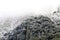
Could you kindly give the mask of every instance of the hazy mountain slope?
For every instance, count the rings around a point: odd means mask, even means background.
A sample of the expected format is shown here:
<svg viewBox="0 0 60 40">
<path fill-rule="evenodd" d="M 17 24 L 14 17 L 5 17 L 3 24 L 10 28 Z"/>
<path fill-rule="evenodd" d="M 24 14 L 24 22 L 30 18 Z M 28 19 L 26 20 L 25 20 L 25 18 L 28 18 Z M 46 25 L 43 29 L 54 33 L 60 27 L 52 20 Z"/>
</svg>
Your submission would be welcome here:
<svg viewBox="0 0 60 40">
<path fill-rule="evenodd" d="M 4 33 L 8 32 L 12 30 L 18 25 L 22 22 L 22 18 L 21 20 L 20 17 L 11 18 L 13 17 L 10 18 L 8 17 L 6 18 L 0 18 L 0 36 L 2 37 Z"/>
</svg>

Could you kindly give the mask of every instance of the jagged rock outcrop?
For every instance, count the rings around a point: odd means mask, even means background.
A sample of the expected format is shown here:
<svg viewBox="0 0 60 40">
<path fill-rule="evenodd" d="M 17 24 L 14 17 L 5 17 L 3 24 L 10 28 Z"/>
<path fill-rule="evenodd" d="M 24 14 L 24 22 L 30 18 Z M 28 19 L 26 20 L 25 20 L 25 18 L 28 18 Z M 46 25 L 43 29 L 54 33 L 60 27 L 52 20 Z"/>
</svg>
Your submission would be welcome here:
<svg viewBox="0 0 60 40">
<path fill-rule="evenodd" d="M 22 21 L 21 25 L 17 26 L 15 29 L 8 33 L 5 33 L 3 38 L 0 40 L 50 40 L 54 38 L 56 33 L 58 32 L 56 27 L 55 26 L 54 22 L 49 18 L 44 16 L 39 16 L 37 17 L 33 17 L 26 19 L 23 23 Z"/>
</svg>

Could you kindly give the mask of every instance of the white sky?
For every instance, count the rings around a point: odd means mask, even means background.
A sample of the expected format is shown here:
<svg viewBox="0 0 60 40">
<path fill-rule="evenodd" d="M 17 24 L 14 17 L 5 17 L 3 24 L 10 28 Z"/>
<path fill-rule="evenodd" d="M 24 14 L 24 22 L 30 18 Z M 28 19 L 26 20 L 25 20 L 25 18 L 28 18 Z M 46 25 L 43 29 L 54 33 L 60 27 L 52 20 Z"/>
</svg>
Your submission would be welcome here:
<svg viewBox="0 0 60 40">
<path fill-rule="evenodd" d="M 0 0 L 0 17 L 7 17 L 11 16 L 9 17 L 22 16 L 28 14 L 38 14 L 36 13 L 40 14 L 40 10 L 41 11 L 49 9 L 53 9 L 52 8 L 54 9 L 58 6 L 60 5 L 60 1 L 58 0 Z"/>
</svg>

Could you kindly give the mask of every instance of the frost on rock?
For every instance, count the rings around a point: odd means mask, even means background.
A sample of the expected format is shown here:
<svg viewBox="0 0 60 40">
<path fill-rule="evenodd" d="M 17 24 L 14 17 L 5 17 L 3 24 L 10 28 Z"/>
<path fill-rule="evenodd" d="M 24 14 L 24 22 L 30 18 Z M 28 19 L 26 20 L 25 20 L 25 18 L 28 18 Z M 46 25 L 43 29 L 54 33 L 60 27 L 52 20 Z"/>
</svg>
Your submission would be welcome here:
<svg viewBox="0 0 60 40">
<path fill-rule="evenodd" d="M 57 27 L 60 27 L 60 8 L 59 6 L 56 12 L 55 10 L 52 14 L 51 19 L 55 22 Z"/>
<path fill-rule="evenodd" d="M 0 18 L 0 38 L 4 36 L 2 35 L 12 30 L 18 25 L 22 22 L 20 18 L 21 17 L 9 18 L 11 17 L 2 18 L 4 17 Z"/>
<path fill-rule="evenodd" d="M 56 33 L 58 32 L 57 27 L 56 29 L 55 24 L 50 18 L 43 16 L 37 16 L 39 17 L 34 17 L 28 18 L 24 21 L 18 26 L 16 28 L 10 32 L 4 34 L 4 37 L 1 38 L 1 40 L 50 40 L 54 38 Z"/>
</svg>

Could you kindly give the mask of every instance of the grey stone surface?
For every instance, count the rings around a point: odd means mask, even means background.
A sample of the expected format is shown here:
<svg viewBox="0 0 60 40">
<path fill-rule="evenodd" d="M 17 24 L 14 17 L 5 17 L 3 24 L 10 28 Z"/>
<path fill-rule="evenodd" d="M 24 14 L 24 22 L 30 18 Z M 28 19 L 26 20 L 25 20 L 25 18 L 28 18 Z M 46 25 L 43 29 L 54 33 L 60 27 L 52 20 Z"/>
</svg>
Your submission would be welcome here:
<svg viewBox="0 0 60 40">
<path fill-rule="evenodd" d="M 49 18 L 44 16 L 39 16 L 37 17 L 32 17 L 27 19 L 18 26 L 16 28 L 10 32 L 9 33 L 5 33 L 3 38 L 1 40 L 52 40 L 50 39 L 54 38 L 55 33 L 57 33 L 58 32 L 56 27 L 55 26 L 54 22 Z M 37 39 L 35 39 L 35 38 L 36 38 Z"/>
</svg>

